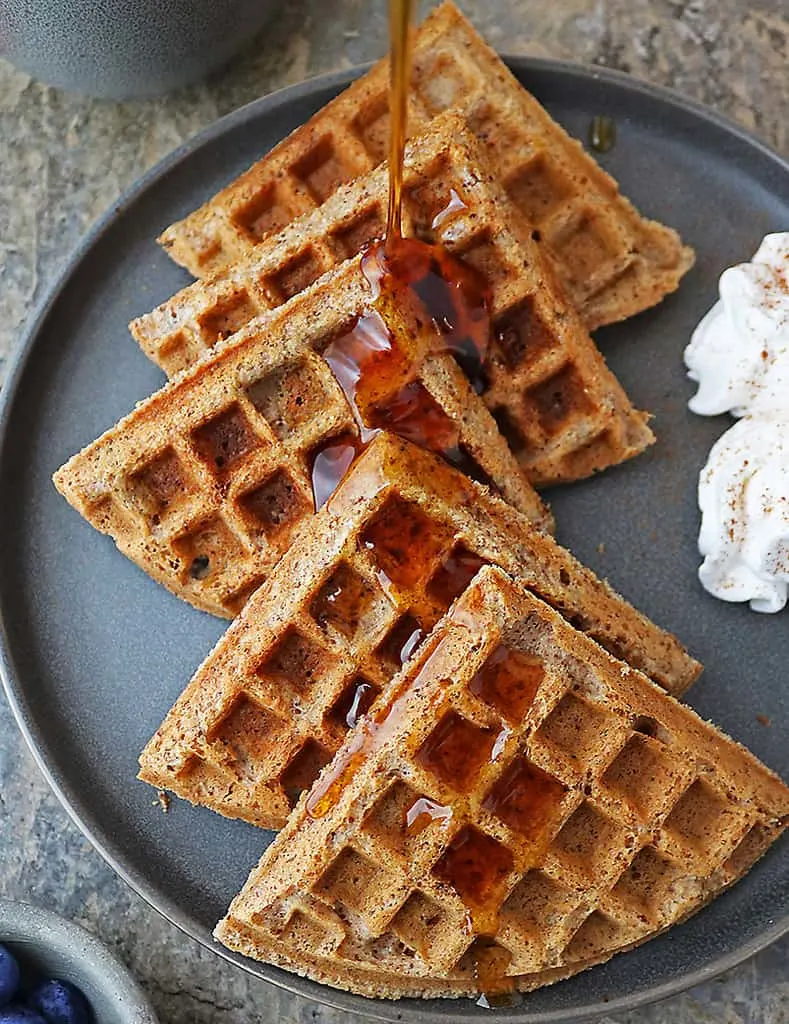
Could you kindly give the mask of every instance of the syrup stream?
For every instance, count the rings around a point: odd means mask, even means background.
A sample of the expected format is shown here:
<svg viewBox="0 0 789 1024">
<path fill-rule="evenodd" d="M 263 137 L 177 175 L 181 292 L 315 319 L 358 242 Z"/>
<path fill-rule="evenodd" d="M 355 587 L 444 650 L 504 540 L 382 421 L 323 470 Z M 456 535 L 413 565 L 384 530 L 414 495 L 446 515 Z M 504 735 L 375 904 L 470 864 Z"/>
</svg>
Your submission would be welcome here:
<svg viewBox="0 0 789 1024">
<path fill-rule="evenodd" d="M 411 60 L 411 42 L 414 0 L 389 0 L 390 51 L 390 129 L 389 152 L 389 200 L 386 237 L 387 253 L 395 240 L 402 237 L 402 187 L 404 150 L 407 131 L 407 107 Z"/>
</svg>

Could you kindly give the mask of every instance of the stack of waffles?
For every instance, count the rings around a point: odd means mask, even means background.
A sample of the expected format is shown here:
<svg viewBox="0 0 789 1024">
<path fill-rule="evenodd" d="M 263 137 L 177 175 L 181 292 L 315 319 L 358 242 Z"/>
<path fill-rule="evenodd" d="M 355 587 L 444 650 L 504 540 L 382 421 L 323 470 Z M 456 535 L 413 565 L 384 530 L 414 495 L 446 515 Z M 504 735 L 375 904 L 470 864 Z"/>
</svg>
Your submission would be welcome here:
<svg viewBox="0 0 789 1024">
<path fill-rule="evenodd" d="M 216 931 L 227 946 L 334 985 L 373 996 L 451 995 L 544 985 L 612 956 L 685 917 L 743 874 L 789 822 L 789 793 L 775 776 L 676 700 L 702 669 L 676 639 L 648 620 L 551 538 L 552 517 L 534 487 L 574 481 L 625 461 L 654 442 L 645 414 L 635 410 L 587 331 L 650 307 L 675 288 L 693 258 L 673 231 L 640 216 L 608 177 L 518 83 L 451 4 L 432 13 L 416 35 L 404 192 L 406 232 L 448 251 L 487 279 L 493 339 L 483 373 L 471 383 L 452 354 L 424 340 L 437 329 L 420 305 L 377 304 L 358 251 L 382 232 L 387 196 L 387 69 L 379 64 L 200 210 L 165 231 L 163 245 L 200 279 L 131 325 L 132 335 L 172 380 L 59 470 L 54 483 L 75 508 L 149 574 L 195 607 L 236 620 L 194 676 L 141 756 L 141 779 L 229 817 L 281 831 Z M 337 374 L 332 355 L 374 311 L 436 431 L 370 432 Z M 315 482 L 318 459 L 341 446 L 354 452 L 344 475 L 319 498 Z"/>
</svg>

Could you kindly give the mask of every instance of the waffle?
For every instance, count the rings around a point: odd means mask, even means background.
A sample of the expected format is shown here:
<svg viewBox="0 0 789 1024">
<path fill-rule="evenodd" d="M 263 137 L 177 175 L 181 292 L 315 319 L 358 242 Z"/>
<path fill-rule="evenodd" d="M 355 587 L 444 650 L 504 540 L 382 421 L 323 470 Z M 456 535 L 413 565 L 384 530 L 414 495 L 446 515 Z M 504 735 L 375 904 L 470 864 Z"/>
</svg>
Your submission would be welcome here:
<svg viewBox="0 0 789 1024">
<path fill-rule="evenodd" d="M 498 569 L 485 567 L 377 706 L 357 727 L 255 868 L 214 935 L 230 948 L 332 985 L 373 997 L 454 996 L 531 989 L 566 977 L 650 938 L 691 914 L 740 877 L 789 824 L 789 790 L 753 756 L 639 674 L 613 658 Z"/>
<path fill-rule="evenodd" d="M 498 565 L 544 598 L 600 642 L 678 694 L 701 670 L 674 638 L 651 623 L 553 541 L 501 501 L 433 456 L 389 435 L 380 435 L 351 469 L 331 500 L 311 521 L 191 681 L 141 756 L 141 779 L 231 817 L 239 817 L 263 827 L 281 828 L 298 793 L 308 786 L 339 745 L 360 711 L 366 709 L 485 562 Z"/>
<path fill-rule="evenodd" d="M 493 177 L 486 149 L 457 113 L 444 113 L 407 147 L 405 166 L 405 228 L 440 244 L 484 272 L 490 285 L 495 344 L 483 397 L 530 480 L 542 485 L 573 481 L 629 458 L 654 441 L 644 414 L 635 410 L 574 311 L 568 305 L 526 221 Z M 264 310 L 277 305 L 360 248 L 361 244 L 383 231 L 388 195 L 388 171 L 385 165 L 334 193 L 322 206 L 302 216 L 214 278 L 191 285 L 151 313 L 133 322 L 130 329 L 148 355 L 170 374 L 206 354 L 222 337 L 236 331 Z"/>
<path fill-rule="evenodd" d="M 271 314 L 258 319 L 206 359 L 159 391 L 59 470 L 53 478 L 58 489 L 91 524 L 112 536 L 120 550 L 173 592 L 202 610 L 232 618 L 287 548 L 299 527 L 314 511 L 310 471 L 316 454 L 332 442 L 359 441 L 359 431 L 350 405 L 320 352 L 346 335 L 371 307 L 370 287 L 357 261 L 348 261 Z M 450 354 L 437 352 L 420 363 L 416 379 L 426 413 L 456 435 L 456 445 L 446 454 L 487 482 L 540 526 L 550 527 L 550 516 L 522 472 L 491 416 Z M 379 314 L 407 362 L 423 340 L 414 324 L 415 311 L 389 303 Z"/>
<path fill-rule="evenodd" d="M 570 299 L 590 328 L 623 319 L 655 304 L 674 289 L 694 258 L 673 230 L 643 218 L 619 192 L 617 184 L 550 117 L 533 96 L 526 92 L 453 4 L 439 6 L 425 21 L 415 38 L 408 128 L 413 135 L 421 131 L 434 115 L 452 107 L 461 110 L 478 136 L 488 144 L 496 177 L 539 234 Z M 366 173 L 384 160 L 388 136 L 388 64 L 381 62 L 196 212 L 166 230 L 160 240 L 173 259 L 199 277 L 210 275 L 241 257 L 260 240 L 321 203 L 341 184 Z"/>
</svg>

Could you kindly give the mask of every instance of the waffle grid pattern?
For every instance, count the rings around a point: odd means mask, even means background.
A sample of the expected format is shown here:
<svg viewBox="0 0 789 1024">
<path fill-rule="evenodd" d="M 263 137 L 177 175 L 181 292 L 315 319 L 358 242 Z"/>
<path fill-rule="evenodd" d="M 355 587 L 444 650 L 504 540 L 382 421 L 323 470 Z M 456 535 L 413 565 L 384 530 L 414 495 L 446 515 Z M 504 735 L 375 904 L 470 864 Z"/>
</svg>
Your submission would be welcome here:
<svg viewBox="0 0 789 1024">
<path fill-rule="evenodd" d="M 236 614 L 288 546 L 296 528 L 314 513 L 310 475 L 313 452 L 335 438 L 359 435 L 351 410 L 327 364 L 316 353 L 352 328 L 369 307 L 369 288 L 357 264 L 348 262 L 297 300 L 255 323 L 207 361 L 156 394 L 62 468 L 55 476 L 56 486 L 95 527 L 112 535 L 120 549 L 159 581 L 198 607 L 227 617 Z M 451 356 L 437 353 L 422 364 L 417 379 L 458 430 L 461 449 L 504 496 L 537 523 L 548 527 L 551 519 L 521 471 L 495 424 Z M 397 344 L 409 345 L 410 332 L 406 314 L 391 310 L 383 314 Z"/>
<path fill-rule="evenodd" d="M 501 571 L 487 569 L 468 588 L 451 617 L 430 636 L 430 653 L 407 666 L 395 693 L 418 692 L 409 707 L 396 695 L 376 719 L 396 718 L 395 725 L 341 785 L 325 818 L 311 819 L 301 803 L 281 839 L 268 851 L 217 932 L 222 941 L 248 952 L 279 956 L 302 967 L 316 956 L 335 979 L 350 969 L 390 995 L 422 991 L 421 982 L 456 994 L 513 976 L 519 989 L 532 987 L 551 971 L 571 973 L 648 937 L 687 915 L 744 872 L 789 822 L 789 792 L 761 764 L 698 718 L 580 637 L 540 602 L 516 589 Z M 318 856 L 289 867 L 293 884 L 282 895 L 279 857 L 284 846 L 313 841 Z"/>
<path fill-rule="evenodd" d="M 496 176 L 540 235 L 568 295 L 590 328 L 626 317 L 657 302 L 675 287 L 693 259 L 673 231 L 642 218 L 627 200 L 619 195 L 617 185 L 517 82 L 453 4 L 444 4 L 426 19 L 415 39 L 408 128 L 413 135 L 423 130 L 432 117 L 448 109 L 458 109 L 489 148 Z M 320 111 L 307 123 L 196 212 L 166 230 L 161 239 L 171 256 L 201 278 L 234 262 L 259 241 L 321 203 L 341 185 L 374 168 L 384 159 L 388 134 L 388 68 L 383 62 Z"/>
<path fill-rule="evenodd" d="M 382 437 L 369 448 L 325 509 L 314 518 L 311 536 L 304 535 L 283 559 L 223 641 L 202 666 L 140 758 L 142 779 L 232 817 L 241 817 L 264 827 L 281 827 L 298 791 L 309 786 L 343 740 L 355 698 L 365 711 L 484 564 L 499 564 L 605 641 L 620 644 L 632 660 L 650 665 L 667 687 L 681 693 L 700 668 L 676 643 L 619 599 L 551 540 L 527 530 L 540 549 L 531 551 L 523 529 L 503 505 L 450 469 L 443 472 L 428 455 Z M 398 461 L 393 471 L 387 460 L 394 454 Z"/>
<path fill-rule="evenodd" d="M 407 229 L 440 243 L 484 273 L 491 287 L 493 327 L 496 339 L 483 398 L 530 479 L 541 484 L 564 482 L 585 476 L 638 453 L 654 440 L 643 413 L 636 412 L 575 313 L 568 307 L 530 229 L 488 171 L 486 152 L 458 114 L 443 114 L 407 149 L 404 197 Z M 157 309 L 133 322 L 130 329 L 148 355 L 171 375 L 210 350 L 225 335 L 244 326 L 252 317 L 284 300 L 383 231 L 388 189 L 387 168 L 382 167 L 333 195 L 322 207 L 298 220 L 217 277 L 191 285 Z M 338 232 L 353 239 L 349 245 L 336 245 Z"/>
<path fill-rule="evenodd" d="M 449 529 L 437 534 L 425 575 L 409 585 L 382 584 L 381 568 L 363 545 L 348 548 L 318 579 L 305 606 L 259 649 L 246 650 L 235 666 L 234 691 L 228 702 L 212 707 L 212 718 L 205 723 L 206 744 L 199 757 L 192 751 L 173 781 L 175 792 L 209 785 L 212 792 L 231 795 L 232 805 L 215 808 L 244 816 L 259 809 L 264 796 L 280 808 L 292 806 L 302 790 L 308 788 L 342 742 L 356 714 L 375 700 L 450 604 L 455 594 L 447 594 L 445 565 L 459 553 Z M 461 570 L 458 592 L 470 577 Z M 234 788 L 241 781 L 241 794 Z"/>
</svg>

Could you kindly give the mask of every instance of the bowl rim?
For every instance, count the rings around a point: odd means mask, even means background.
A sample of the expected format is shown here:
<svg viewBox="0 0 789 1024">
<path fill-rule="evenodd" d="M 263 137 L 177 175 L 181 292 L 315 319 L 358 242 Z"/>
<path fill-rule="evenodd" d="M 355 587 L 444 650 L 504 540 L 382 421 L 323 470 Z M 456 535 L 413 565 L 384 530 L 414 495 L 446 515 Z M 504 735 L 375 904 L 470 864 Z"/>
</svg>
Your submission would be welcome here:
<svg viewBox="0 0 789 1024">
<path fill-rule="evenodd" d="M 147 995 L 129 969 L 100 939 L 84 928 L 54 912 L 22 900 L 0 897 L 0 944 L 12 947 L 21 943 L 28 944 L 33 959 L 37 948 L 56 951 L 72 962 L 80 964 L 101 990 L 109 990 L 119 1011 L 129 1024 L 158 1024 L 158 1019 Z"/>
</svg>

